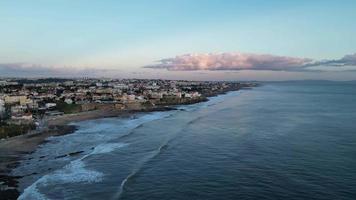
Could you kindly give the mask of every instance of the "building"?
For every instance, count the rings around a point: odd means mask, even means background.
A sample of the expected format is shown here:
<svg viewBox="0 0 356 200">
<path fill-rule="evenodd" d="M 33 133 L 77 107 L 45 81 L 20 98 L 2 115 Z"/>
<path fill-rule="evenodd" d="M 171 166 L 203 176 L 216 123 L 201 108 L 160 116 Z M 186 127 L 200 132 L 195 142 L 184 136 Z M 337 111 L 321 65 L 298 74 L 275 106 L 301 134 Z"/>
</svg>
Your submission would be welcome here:
<svg viewBox="0 0 356 200">
<path fill-rule="evenodd" d="M 31 113 L 26 113 L 22 114 L 12 115 L 11 118 L 12 120 L 21 121 L 22 123 L 25 122 L 31 122 L 33 121 L 33 117 Z"/>
<path fill-rule="evenodd" d="M 28 102 L 28 100 L 26 96 L 5 96 L 5 100 L 4 98 L 5 104 L 14 104 L 19 103 L 21 105 L 26 105 Z"/>
<path fill-rule="evenodd" d="M 63 101 L 68 104 L 73 104 L 73 100 L 69 98 L 68 98 Z"/>
<path fill-rule="evenodd" d="M 115 84 L 113 87 L 117 89 L 129 89 L 129 86 L 125 84 Z"/>
<path fill-rule="evenodd" d="M 159 92 L 152 92 L 150 95 L 150 99 L 159 99 L 163 98 L 163 93 Z"/>
</svg>

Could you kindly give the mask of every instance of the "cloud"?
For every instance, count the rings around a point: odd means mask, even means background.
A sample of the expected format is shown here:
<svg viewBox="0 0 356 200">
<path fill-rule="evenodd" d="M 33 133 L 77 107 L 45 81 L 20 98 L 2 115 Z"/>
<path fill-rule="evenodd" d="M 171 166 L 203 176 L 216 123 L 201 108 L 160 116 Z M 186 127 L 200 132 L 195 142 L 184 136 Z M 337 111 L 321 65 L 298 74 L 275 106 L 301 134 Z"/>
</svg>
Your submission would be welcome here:
<svg viewBox="0 0 356 200">
<path fill-rule="evenodd" d="M 282 71 L 297 70 L 305 67 L 313 61 L 307 58 L 299 58 L 282 56 L 278 56 L 266 54 L 258 54 L 236 53 L 225 53 L 215 54 L 211 53 L 209 54 L 188 54 L 177 56 L 174 58 L 163 59 L 158 61 L 159 63 L 154 65 L 146 66 L 146 68 L 165 69 L 176 71 L 210 70 L 265 70 Z"/>
<path fill-rule="evenodd" d="M 21 77 L 49 77 L 47 76 L 56 77 L 101 77 L 99 76 L 106 77 L 111 77 L 120 73 L 120 70 L 112 69 L 85 68 L 67 67 L 62 67 L 46 66 L 33 64 L 23 63 L 0 63 L 0 76 L 5 76 L 14 77 L 12 76 Z"/>
<path fill-rule="evenodd" d="M 305 72 L 328 72 L 356 71 L 356 53 L 352 54 L 346 55 L 339 59 L 319 60 L 314 60 L 307 58 L 301 58 L 263 54 L 235 53 L 223 53 L 217 54 L 211 53 L 209 54 L 187 54 L 170 58 L 159 60 L 157 64 L 146 66 L 143 68 L 166 69 L 173 72 L 180 71 L 184 72 L 201 70 L 199 73 L 205 73 L 215 71 L 221 71 L 224 73 L 240 72 L 244 70 L 267 71 Z M 85 67 L 76 67 L 66 66 L 62 67 L 23 63 L 0 63 L 0 77 L 50 77 L 112 77 L 128 77 L 137 76 L 141 77 L 152 76 L 147 74 L 149 70 L 144 71 L 131 72 L 127 70 L 121 70 L 110 68 L 106 69 L 102 67 L 93 67 L 89 68 Z"/>
<path fill-rule="evenodd" d="M 206 70 L 216 71 L 217 70 L 231 70 L 235 71 L 246 70 L 258 70 L 281 71 L 318 71 L 312 68 L 315 67 L 322 67 L 317 70 L 322 71 L 323 67 L 331 66 L 334 67 L 347 66 L 356 66 L 356 54 L 346 55 L 340 59 L 332 60 L 323 60 L 319 61 L 307 58 L 299 58 L 295 57 L 279 56 L 267 54 L 234 53 L 223 53 L 217 54 L 211 53 L 209 54 L 187 54 L 165 59 L 159 60 L 157 64 L 146 66 L 144 68 L 165 69 L 173 71 L 183 71 Z M 352 67 L 347 70 L 354 70 Z"/>
<path fill-rule="evenodd" d="M 326 60 L 318 61 L 312 64 L 312 66 L 332 66 L 336 67 L 341 66 L 356 66 L 356 53 L 352 54 L 346 55 L 340 59 L 332 60 Z"/>
</svg>

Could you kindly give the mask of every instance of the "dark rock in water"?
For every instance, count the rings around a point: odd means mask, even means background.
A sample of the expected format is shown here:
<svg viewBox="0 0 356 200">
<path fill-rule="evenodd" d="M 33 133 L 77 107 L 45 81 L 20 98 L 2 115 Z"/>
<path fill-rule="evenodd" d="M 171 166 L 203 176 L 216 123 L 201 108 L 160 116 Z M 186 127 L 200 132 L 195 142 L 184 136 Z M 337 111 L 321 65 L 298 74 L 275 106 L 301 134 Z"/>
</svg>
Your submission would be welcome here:
<svg viewBox="0 0 356 200">
<path fill-rule="evenodd" d="M 177 110 L 177 108 L 168 106 L 161 106 L 154 108 L 151 110 L 149 111 L 166 111 Z"/>
<path fill-rule="evenodd" d="M 78 152 L 73 152 L 66 154 L 58 156 L 55 157 L 55 159 L 61 158 L 69 156 L 74 156 L 84 152 L 85 151 L 76 151 Z"/>
<path fill-rule="evenodd" d="M 3 175 L 4 174 L 0 175 L 0 181 L 1 185 L 5 185 L 9 187 L 17 187 L 18 181 L 15 179 L 20 178 L 22 177 L 13 176 Z"/>
<path fill-rule="evenodd" d="M 54 158 L 57 159 L 62 158 L 67 156 L 67 154 L 63 155 L 57 156 Z"/>
<path fill-rule="evenodd" d="M 0 190 L 0 200 L 14 200 L 18 198 L 20 194 L 18 190 L 16 189 L 8 189 L 4 190 Z"/>
<path fill-rule="evenodd" d="M 19 182 L 15 179 L 22 178 L 18 176 L 10 176 L 2 174 L 0 176 L 0 200 L 8 200 L 17 199 L 20 193 L 19 192 L 16 188 L 18 183 Z"/>
<path fill-rule="evenodd" d="M 78 154 L 85 152 L 83 151 L 76 151 L 78 152 L 74 152 L 67 154 L 70 156 L 74 156 Z"/>
</svg>

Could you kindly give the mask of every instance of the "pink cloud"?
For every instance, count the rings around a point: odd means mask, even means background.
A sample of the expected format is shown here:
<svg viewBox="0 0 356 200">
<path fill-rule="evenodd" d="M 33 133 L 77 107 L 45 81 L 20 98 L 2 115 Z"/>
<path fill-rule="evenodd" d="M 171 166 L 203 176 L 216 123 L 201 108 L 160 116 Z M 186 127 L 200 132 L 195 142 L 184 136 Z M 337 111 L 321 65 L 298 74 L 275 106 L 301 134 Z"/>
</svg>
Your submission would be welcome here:
<svg viewBox="0 0 356 200">
<path fill-rule="evenodd" d="M 164 69 L 176 71 L 210 70 L 271 70 L 282 71 L 297 70 L 305 67 L 313 61 L 311 59 L 280 56 L 265 54 L 234 53 L 222 53 L 216 54 L 211 53 L 207 54 L 188 54 L 177 56 L 173 58 L 164 59 L 160 60 L 158 64 L 147 66 L 145 68 L 151 68 Z"/>
</svg>

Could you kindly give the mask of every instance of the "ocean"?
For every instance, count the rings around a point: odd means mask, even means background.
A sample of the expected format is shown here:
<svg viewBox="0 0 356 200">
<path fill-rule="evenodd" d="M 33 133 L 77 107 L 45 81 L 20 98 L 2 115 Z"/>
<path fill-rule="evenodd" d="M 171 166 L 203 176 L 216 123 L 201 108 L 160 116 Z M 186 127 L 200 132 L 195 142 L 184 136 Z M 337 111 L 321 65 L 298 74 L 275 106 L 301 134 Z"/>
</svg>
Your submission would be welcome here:
<svg viewBox="0 0 356 200">
<path fill-rule="evenodd" d="M 136 114 L 129 118 L 107 118 L 74 123 L 80 128 L 72 134 L 50 138 L 33 153 L 27 156 L 25 160 L 13 171 L 14 175 L 25 176 L 20 181 L 21 199 L 120 199 L 124 200 L 157 199 L 181 200 L 258 199 L 335 199 L 352 200 L 356 199 L 356 82 L 298 81 L 290 82 L 268 82 L 250 90 L 242 90 L 211 98 L 208 102 L 185 106 L 179 106 L 177 110 Z"/>
</svg>

